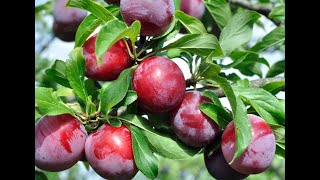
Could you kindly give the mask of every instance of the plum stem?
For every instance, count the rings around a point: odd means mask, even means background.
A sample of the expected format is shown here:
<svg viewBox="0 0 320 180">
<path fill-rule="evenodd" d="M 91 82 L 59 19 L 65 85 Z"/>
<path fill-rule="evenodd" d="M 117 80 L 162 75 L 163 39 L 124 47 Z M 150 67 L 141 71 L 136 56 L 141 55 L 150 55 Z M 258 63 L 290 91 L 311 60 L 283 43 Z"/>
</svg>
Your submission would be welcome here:
<svg viewBox="0 0 320 180">
<path fill-rule="evenodd" d="M 131 59 L 134 59 L 134 55 L 132 53 L 126 40 L 124 40 L 124 42 L 128 51 L 129 55 L 130 55 Z"/>
</svg>

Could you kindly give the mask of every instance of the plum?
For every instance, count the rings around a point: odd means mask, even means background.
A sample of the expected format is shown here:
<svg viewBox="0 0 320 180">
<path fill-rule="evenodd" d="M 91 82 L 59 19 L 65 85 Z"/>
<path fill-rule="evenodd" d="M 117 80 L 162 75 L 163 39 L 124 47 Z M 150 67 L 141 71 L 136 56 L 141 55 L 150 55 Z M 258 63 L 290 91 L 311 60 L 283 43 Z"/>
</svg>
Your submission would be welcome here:
<svg viewBox="0 0 320 180">
<path fill-rule="evenodd" d="M 148 112 L 154 113 L 167 112 L 178 106 L 182 101 L 184 95 L 185 89 L 185 80 L 182 72 L 178 65 L 174 62 L 167 58 L 158 56 L 154 56 L 145 59 L 137 67 L 133 74 L 132 83 L 132 88 L 137 92 L 138 98 L 138 105 L 144 110 Z"/>
<path fill-rule="evenodd" d="M 77 8 L 65 7 L 67 0 L 56 0 L 54 5 L 53 18 L 54 16 L 53 27 L 53 31 L 54 35 L 63 41 L 70 42 L 75 40 L 75 38 L 76 32 L 80 24 L 87 14 L 87 12 L 83 10 Z"/>
<path fill-rule="evenodd" d="M 125 44 L 124 40 L 120 40 L 118 41 L 108 49 L 105 55 L 101 65 L 97 65 L 97 60 L 95 54 L 95 42 L 98 34 L 95 34 L 86 41 L 83 46 L 83 54 L 86 61 L 85 75 L 89 78 L 94 80 L 101 81 L 109 81 L 117 79 L 120 74 L 123 70 L 132 66 L 133 62 L 131 59 Z"/>
<path fill-rule="evenodd" d="M 208 144 L 213 141 L 219 131 L 219 126 L 211 119 L 200 111 L 198 107 L 202 103 L 206 102 L 210 102 L 210 99 L 201 95 L 201 92 L 197 91 L 190 91 L 185 93 L 181 105 L 176 108 L 170 112 L 171 125 L 175 133 L 181 141 L 190 146 L 197 147 L 202 147 Z"/>
<path fill-rule="evenodd" d="M 169 27 L 173 19 L 173 15 L 175 9 L 173 0 L 155 0 L 157 1 L 151 0 L 120 0 L 120 11 L 123 18 L 127 25 L 129 26 L 136 20 L 140 21 L 141 25 L 141 30 L 140 34 L 143 36 L 158 36 L 165 32 Z"/>
<path fill-rule="evenodd" d="M 203 0 L 181 0 L 180 5 L 180 10 L 187 14 L 191 16 L 193 16 L 198 19 L 201 19 L 203 16 L 205 12 L 205 7 L 202 1 Z"/>
<path fill-rule="evenodd" d="M 138 170 L 135 164 L 134 159 L 132 147 L 131 134 L 129 130 L 126 126 L 122 125 L 118 128 L 110 125 L 106 123 L 101 126 L 98 130 L 89 135 L 85 144 L 85 152 L 87 160 L 95 172 L 101 176 L 110 180 L 114 179 L 121 180 L 125 180 L 133 178 L 137 174 Z"/>
<path fill-rule="evenodd" d="M 240 180 L 245 178 L 249 175 L 240 173 L 233 169 L 227 162 L 224 157 L 220 146 L 212 152 L 213 148 L 214 148 L 213 143 L 211 143 L 204 148 L 204 158 L 206 167 L 210 175 L 216 179 L 223 180 Z"/>
<path fill-rule="evenodd" d="M 55 172 L 60 171 L 67 169 L 71 167 L 75 164 L 82 158 L 84 154 L 84 150 L 85 142 L 87 137 L 87 133 L 84 127 L 76 118 L 69 114 L 61 114 L 63 115 L 49 116 L 44 116 L 36 123 L 35 128 L 35 165 L 39 168 L 44 170 L 49 171 Z"/>
<path fill-rule="evenodd" d="M 241 173 L 246 174 L 256 174 L 260 173 L 264 171 L 268 168 L 272 161 L 275 154 L 276 145 L 275 141 L 275 137 L 271 128 L 263 119 L 256 115 L 248 114 L 249 119 L 252 127 L 252 138 L 250 143 L 246 150 L 235 161 L 230 164 L 232 168 Z M 232 120 L 226 127 L 223 133 L 221 143 L 221 148 L 225 158 L 228 163 L 230 163 L 234 156 L 236 147 L 235 142 L 235 130 L 234 123 Z"/>
</svg>

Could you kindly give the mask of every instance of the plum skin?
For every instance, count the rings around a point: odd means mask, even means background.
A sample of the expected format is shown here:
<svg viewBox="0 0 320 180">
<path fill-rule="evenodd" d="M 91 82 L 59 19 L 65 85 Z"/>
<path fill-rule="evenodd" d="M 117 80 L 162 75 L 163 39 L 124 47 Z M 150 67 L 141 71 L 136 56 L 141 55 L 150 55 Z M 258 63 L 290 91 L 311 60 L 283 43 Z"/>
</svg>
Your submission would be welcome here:
<svg viewBox="0 0 320 180">
<path fill-rule="evenodd" d="M 205 7 L 202 1 L 203 0 L 181 0 L 180 5 L 180 10 L 189 15 L 194 17 L 198 19 L 201 19 L 203 16 L 205 12 Z"/>
<path fill-rule="evenodd" d="M 275 154 L 276 145 L 275 141 L 275 137 L 272 130 L 268 124 L 264 120 L 258 116 L 252 114 L 248 114 L 249 119 L 252 127 L 252 138 L 250 143 L 248 147 L 244 152 L 244 153 L 239 156 L 239 158 L 234 161 L 231 165 L 232 168 L 241 173 L 246 174 L 257 174 L 262 172 L 266 170 L 272 162 L 273 158 Z M 222 136 L 221 145 L 222 151 L 227 162 L 230 163 L 234 155 L 235 151 L 235 136 L 234 123 L 232 120 L 226 127 Z"/>
<path fill-rule="evenodd" d="M 208 144 L 213 141 L 219 131 L 219 126 L 212 120 L 207 116 L 200 111 L 198 107 L 199 107 L 201 103 L 207 102 L 211 102 L 210 99 L 201 95 L 201 92 L 197 91 L 190 91 L 185 93 L 183 100 L 180 106 L 179 106 L 170 112 L 171 125 L 175 133 L 181 141 L 190 146 L 197 147 L 202 147 Z"/>
<path fill-rule="evenodd" d="M 130 179 L 134 177 L 138 171 L 138 170 L 135 164 L 134 159 L 132 147 L 131 134 L 129 130 L 126 126 L 122 125 L 118 128 L 105 123 L 96 131 L 89 135 L 86 141 L 85 146 L 85 152 L 87 160 L 96 173 L 105 178 L 110 179 L 120 179 L 118 180 L 126 179 Z"/>
<path fill-rule="evenodd" d="M 125 23 L 129 26 L 136 20 L 140 21 L 141 25 L 141 29 L 140 34 L 143 36 L 158 36 L 165 32 L 169 27 L 173 19 L 173 15 L 175 9 L 173 0 L 159 0 L 155 1 L 149 0 L 120 0 L 120 11 Z"/>
<path fill-rule="evenodd" d="M 152 113 L 168 112 L 169 111 L 176 107 L 182 102 L 185 90 L 185 80 L 182 72 L 178 65 L 174 62 L 167 58 L 158 56 L 154 56 L 145 59 L 137 67 L 133 74 L 132 83 L 132 88 L 137 92 L 138 98 L 138 104 L 141 108 L 147 112 Z"/>
<path fill-rule="evenodd" d="M 123 40 L 118 41 L 108 49 L 103 59 L 102 64 L 98 65 L 97 60 L 95 54 L 95 42 L 98 34 L 95 34 L 86 41 L 83 46 L 83 54 L 86 61 L 85 74 L 88 78 L 99 81 L 111 81 L 117 79 L 120 74 L 123 70 L 132 66 L 133 62 L 130 57 L 129 53 Z"/>
<path fill-rule="evenodd" d="M 68 42 L 74 41 L 75 39 L 76 32 L 79 26 L 87 14 L 87 12 L 83 10 L 77 8 L 65 7 L 67 0 L 56 0 L 54 6 L 54 10 L 53 15 L 54 19 L 53 24 L 53 29 L 54 35 L 60 39 L 60 40 Z"/>
<path fill-rule="evenodd" d="M 216 179 L 223 180 L 240 180 L 245 178 L 249 176 L 250 175 L 240 173 L 233 169 L 227 162 L 224 157 L 220 146 L 210 154 L 209 154 L 211 150 L 213 147 L 213 143 L 210 144 L 204 148 L 204 159 L 206 168 L 210 175 Z"/>
<path fill-rule="evenodd" d="M 88 135 L 84 127 L 76 118 L 69 114 L 61 114 L 63 115 L 49 116 L 43 116 L 35 125 L 35 165 L 39 168 L 43 170 L 54 172 L 65 170 L 71 167 L 79 161 L 83 157 L 84 153 L 84 148 L 86 139 Z"/>
<path fill-rule="evenodd" d="M 120 0 L 103 0 L 107 3 L 110 4 L 114 4 L 119 6 L 120 4 Z"/>
</svg>

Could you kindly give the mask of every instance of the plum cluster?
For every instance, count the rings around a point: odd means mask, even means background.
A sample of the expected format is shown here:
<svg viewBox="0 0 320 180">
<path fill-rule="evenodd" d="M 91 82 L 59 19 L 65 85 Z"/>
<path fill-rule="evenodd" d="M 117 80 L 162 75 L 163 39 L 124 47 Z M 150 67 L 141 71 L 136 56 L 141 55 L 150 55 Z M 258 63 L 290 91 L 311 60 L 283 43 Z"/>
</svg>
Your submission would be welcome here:
<svg viewBox="0 0 320 180">
<path fill-rule="evenodd" d="M 262 118 L 252 114 L 248 115 L 252 128 L 252 138 L 250 144 L 243 154 L 232 162 L 236 146 L 235 128 L 233 120 L 222 130 L 215 121 L 207 116 L 198 109 L 203 102 L 213 102 L 198 91 L 186 91 L 186 85 L 184 76 L 178 65 L 170 59 L 160 56 L 153 56 L 146 58 L 140 63 L 131 58 L 126 40 L 120 40 L 112 45 L 105 54 L 102 63 L 98 65 L 95 55 L 95 46 L 97 33 L 86 40 L 83 46 L 83 55 L 86 61 L 85 72 L 86 77 L 98 81 L 111 81 L 117 79 L 123 70 L 132 66 L 138 64 L 132 75 L 132 89 L 136 91 L 138 97 L 137 102 L 140 109 L 146 114 L 153 114 L 166 113 L 172 130 L 180 141 L 191 147 L 204 148 L 204 154 L 205 164 L 209 173 L 214 177 L 221 180 L 242 179 L 252 174 L 260 173 L 266 170 L 271 163 L 275 153 L 275 137 L 271 128 Z M 132 179 L 138 171 L 133 154 L 131 132 L 125 125 L 114 127 L 106 123 L 101 126 L 95 131 L 88 134 L 84 127 L 76 117 L 67 114 L 52 116 L 44 116 L 35 124 L 35 164 L 38 168 L 48 171 L 61 171 L 71 167 L 82 159 L 86 159 L 95 172 L 102 177 L 109 179 Z M 174 5 L 173 0 L 159 0 L 155 1 L 145 0 L 123 0 L 119 1 L 107 0 L 107 3 L 120 5 L 120 12 L 125 22 L 129 25 L 136 20 L 141 21 L 141 36 L 158 36 L 166 31 L 173 19 Z M 57 0 L 55 6 L 55 34 L 60 38 L 67 41 L 71 40 L 75 32 L 65 26 L 64 23 L 70 23 L 85 17 L 85 13 L 71 9 L 64 9 L 64 13 L 58 13 L 64 8 L 65 0 Z M 181 10 L 200 19 L 203 15 L 205 9 L 201 0 L 181 0 Z M 218 147 L 212 146 L 217 138 L 221 138 L 221 143 Z M 69 14 L 74 19 L 67 18 Z"/>
</svg>

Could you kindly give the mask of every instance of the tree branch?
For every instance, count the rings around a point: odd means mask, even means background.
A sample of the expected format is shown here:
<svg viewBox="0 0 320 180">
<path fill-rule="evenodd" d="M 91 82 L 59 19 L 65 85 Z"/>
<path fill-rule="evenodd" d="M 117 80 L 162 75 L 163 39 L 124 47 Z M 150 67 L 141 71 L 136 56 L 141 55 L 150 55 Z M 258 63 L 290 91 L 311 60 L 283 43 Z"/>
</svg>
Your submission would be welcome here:
<svg viewBox="0 0 320 180">
<path fill-rule="evenodd" d="M 231 4 L 239 6 L 249 10 L 257 11 L 259 13 L 263 15 L 269 19 L 275 24 L 276 24 L 278 27 L 281 23 L 269 18 L 268 16 L 272 9 L 273 8 L 268 7 L 255 4 L 250 3 L 249 1 L 239 0 L 229 0 L 228 2 Z"/>
<path fill-rule="evenodd" d="M 271 82 L 274 82 L 285 81 L 285 77 L 275 77 L 273 78 L 266 78 L 254 80 L 250 81 L 249 86 L 250 87 L 257 88 L 262 87 L 262 86 Z M 219 98 L 221 97 L 225 97 L 224 91 L 220 88 L 216 88 L 205 86 L 207 87 L 197 88 L 198 91 L 210 90 L 214 91 Z M 285 87 L 284 85 L 282 91 L 285 91 Z M 186 91 L 189 91 L 194 90 L 192 89 L 188 90 Z"/>
</svg>

